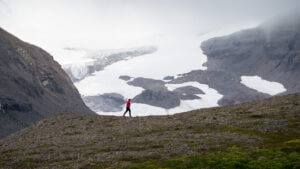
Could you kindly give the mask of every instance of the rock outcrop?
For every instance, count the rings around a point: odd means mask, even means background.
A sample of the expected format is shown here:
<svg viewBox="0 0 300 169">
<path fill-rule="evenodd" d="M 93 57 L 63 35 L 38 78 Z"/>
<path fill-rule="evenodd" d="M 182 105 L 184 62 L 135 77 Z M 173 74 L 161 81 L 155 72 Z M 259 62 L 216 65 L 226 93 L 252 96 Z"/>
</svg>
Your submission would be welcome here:
<svg viewBox="0 0 300 169">
<path fill-rule="evenodd" d="M 0 28 L 0 104 L 2 104 L 4 109 L 0 113 L 0 138 L 27 126 L 50 115 L 58 113 L 93 113 L 83 102 L 79 93 L 68 76 L 57 62 L 53 60 L 52 56 L 42 49 L 33 45 L 22 41 Z"/>
</svg>

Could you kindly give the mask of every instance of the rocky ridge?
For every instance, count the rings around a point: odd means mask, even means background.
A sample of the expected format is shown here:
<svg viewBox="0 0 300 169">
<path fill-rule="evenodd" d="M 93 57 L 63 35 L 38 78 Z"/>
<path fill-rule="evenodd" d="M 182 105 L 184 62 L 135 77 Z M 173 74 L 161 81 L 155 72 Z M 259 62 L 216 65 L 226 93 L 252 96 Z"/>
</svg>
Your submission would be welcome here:
<svg viewBox="0 0 300 169">
<path fill-rule="evenodd" d="M 53 114 L 60 113 L 93 113 L 83 102 L 77 90 L 68 76 L 57 62 L 53 60 L 52 56 L 42 49 L 28 43 L 24 42 L 0 28 L 0 104 L 4 106 L 0 113 L 0 138 L 23 128 Z"/>
</svg>

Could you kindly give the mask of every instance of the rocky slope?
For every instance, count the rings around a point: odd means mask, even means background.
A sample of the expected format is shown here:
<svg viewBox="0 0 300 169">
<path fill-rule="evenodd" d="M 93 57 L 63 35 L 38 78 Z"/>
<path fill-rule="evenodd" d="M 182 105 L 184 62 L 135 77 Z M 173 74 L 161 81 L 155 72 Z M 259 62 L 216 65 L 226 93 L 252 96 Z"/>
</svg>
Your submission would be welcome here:
<svg viewBox="0 0 300 169">
<path fill-rule="evenodd" d="M 285 93 L 294 93 L 300 91 L 300 83 L 299 79 L 300 75 L 300 14 L 295 14 L 295 16 L 284 16 L 273 21 L 267 22 L 256 28 L 240 31 L 227 36 L 213 38 L 202 43 L 201 47 L 208 58 L 206 65 L 208 70 L 228 72 L 237 76 L 248 75 L 250 76 L 257 75 L 269 81 L 275 81 L 284 85 L 287 90 Z"/>
<path fill-rule="evenodd" d="M 90 109 L 85 106 L 77 90 L 72 83 L 70 79 L 57 62 L 53 60 L 53 57 L 40 48 L 22 41 L 0 28 L 0 102 L 4 107 L 4 111 L 0 111 L 0 138 L 27 126 L 41 119 L 57 113 L 93 113 Z"/>
<path fill-rule="evenodd" d="M 147 163 L 135 165 L 127 168 L 191 168 L 192 165 L 196 168 L 239 168 L 247 163 L 254 168 L 267 168 L 271 166 L 286 165 L 290 168 L 299 167 L 300 139 L 300 93 L 290 95 L 280 96 L 263 100 L 228 106 L 197 110 L 170 116 L 156 116 L 128 118 L 109 116 L 70 114 L 58 114 L 43 120 L 34 125 L 0 140 L 0 168 L 114 168 L 123 167 L 135 163 L 141 163 L 151 160 Z M 183 163 L 188 163 L 190 167 L 178 166 Z M 212 157 L 214 158 L 202 161 L 202 154 L 205 158 Z M 177 159 L 187 155 L 189 159 Z M 254 151 L 249 155 L 245 152 Z M 222 161 L 227 163 L 219 165 Z M 199 160 L 195 163 L 199 156 Z M 252 161 L 249 163 L 250 157 Z"/>
</svg>

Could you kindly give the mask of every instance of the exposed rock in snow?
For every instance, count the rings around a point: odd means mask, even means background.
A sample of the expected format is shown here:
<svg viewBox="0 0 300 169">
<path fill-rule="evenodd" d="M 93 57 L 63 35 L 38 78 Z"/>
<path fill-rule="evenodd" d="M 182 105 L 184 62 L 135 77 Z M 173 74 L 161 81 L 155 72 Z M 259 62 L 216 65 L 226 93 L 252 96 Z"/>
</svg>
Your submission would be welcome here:
<svg viewBox="0 0 300 169">
<path fill-rule="evenodd" d="M 119 76 L 119 79 L 121 79 L 125 81 L 127 81 L 131 80 L 132 77 L 125 75 L 121 75 L 123 76 Z"/>
<path fill-rule="evenodd" d="M 124 103 L 125 105 L 125 100 L 123 96 L 119 94 L 115 93 L 106 93 L 102 95 L 93 96 L 89 96 L 83 97 L 83 99 L 87 106 L 91 108 L 93 110 L 97 112 L 101 111 L 104 112 L 117 112 L 122 110 L 122 107 Z"/>
<path fill-rule="evenodd" d="M 164 86 L 165 82 L 161 80 L 158 80 L 147 78 L 138 77 L 133 80 L 127 83 L 129 84 L 129 85 L 141 87 L 145 89 L 158 90 L 162 90 L 167 88 Z"/>
<path fill-rule="evenodd" d="M 169 80 L 173 80 L 174 78 L 174 76 L 167 76 L 163 78 L 163 80 L 168 81 Z"/>
<path fill-rule="evenodd" d="M 169 91 L 166 89 L 158 90 L 154 90 L 148 89 L 146 90 L 145 90 L 140 94 L 136 96 L 133 100 L 133 102 L 141 103 L 163 108 L 168 109 L 176 107 L 180 105 L 180 95 L 174 92 Z"/>
</svg>

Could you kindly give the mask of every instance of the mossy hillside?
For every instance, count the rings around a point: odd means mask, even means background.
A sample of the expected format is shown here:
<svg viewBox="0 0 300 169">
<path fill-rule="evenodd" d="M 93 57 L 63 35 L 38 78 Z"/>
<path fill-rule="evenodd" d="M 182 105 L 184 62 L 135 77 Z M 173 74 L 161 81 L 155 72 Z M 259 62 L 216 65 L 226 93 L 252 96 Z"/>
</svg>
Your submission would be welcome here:
<svg viewBox="0 0 300 169">
<path fill-rule="evenodd" d="M 150 169 L 165 168 L 163 169 L 172 168 L 182 169 L 201 168 L 207 168 L 230 169 L 285 169 L 295 169 L 300 168 L 300 143 L 297 141 L 297 145 L 289 146 L 284 146 L 280 148 L 270 149 L 248 150 L 242 150 L 227 152 L 216 154 L 213 153 L 208 155 L 192 155 L 182 158 L 149 161 L 141 164 L 133 164 L 122 168 L 124 169 L 139 169 L 141 168 L 146 169 Z M 291 140 L 292 143 L 295 140 Z"/>
<path fill-rule="evenodd" d="M 138 167 L 142 168 L 154 166 L 154 168 L 183 168 L 191 165 L 195 168 L 231 168 L 235 163 L 228 163 L 236 160 L 236 165 L 240 167 L 240 163 L 248 162 L 242 167 L 247 168 L 258 165 L 262 168 L 269 165 L 283 167 L 292 168 L 288 166 L 279 166 L 283 164 L 299 164 L 299 149 L 294 147 L 299 144 L 300 134 L 299 128 L 300 110 L 300 94 L 293 94 L 252 102 L 235 105 L 196 110 L 171 116 L 155 116 L 128 118 L 108 116 L 62 114 L 41 121 L 35 125 L 14 134 L 0 141 L 0 168 L 107 168 Z M 257 159 L 253 154 L 263 153 Z M 268 158 L 266 163 L 259 162 Z"/>
</svg>

